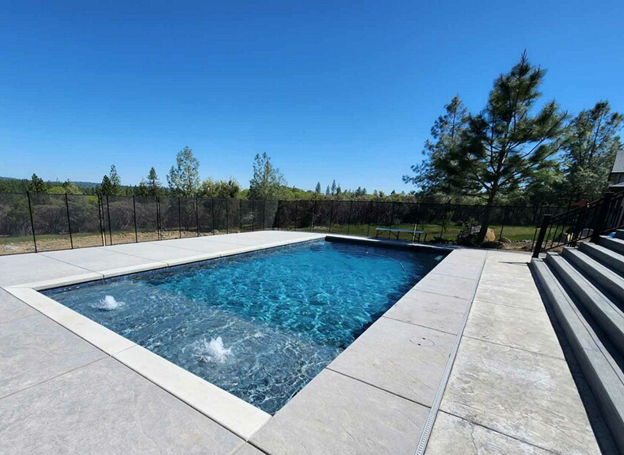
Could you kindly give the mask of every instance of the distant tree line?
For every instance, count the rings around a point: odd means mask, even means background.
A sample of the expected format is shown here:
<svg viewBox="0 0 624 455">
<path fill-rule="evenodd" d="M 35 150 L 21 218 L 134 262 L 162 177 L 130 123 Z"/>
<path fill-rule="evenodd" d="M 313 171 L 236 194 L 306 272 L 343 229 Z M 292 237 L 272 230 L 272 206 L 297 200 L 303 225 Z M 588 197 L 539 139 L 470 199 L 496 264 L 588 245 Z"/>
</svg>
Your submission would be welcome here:
<svg viewBox="0 0 624 455">
<path fill-rule="evenodd" d="M 509 73 L 500 75 L 495 81 L 484 110 L 476 114 L 470 113 L 457 95 L 445 107 L 445 113 L 436 120 L 431 130 L 431 139 L 426 141 L 423 152 L 424 160 L 421 164 L 412 166 L 412 173 L 403 177 L 404 181 L 413 185 L 423 197 L 440 200 L 449 199 L 482 203 L 486 205 L 478 241 L 482 242 L 488 227 L 492 207 L 496 204 L 509 203 L 516 205 L 534 204 L 569 205 L 599 198 L 608 186 L 608 177 L 617 153 L 623 146 L 619 135 L 624 116 L 611 110 L 608 101 L 600 101 L 593 107 L 571 117 L 553 100 L 538 106 L 545 71 L 529 62 L 525 52 Z"/>
<path fill-rule="evenodd" d="M 404 201 L 414 201 L 416 197 L 414 193 L 410 194 L 392 192 L 388 194 L 375 190 L 371 194 L 364 188 L 359 187 L 355 190 L 344 190 L 334 179 L 323 194 L 321 183 L 317 183 L 315 190 L 306 190 L 288 186 L 283 174 L 275 167 L 267 153 L 257 154 L 252 165 L 253 175 L 248 189 L 243 189 L 235 179 L 219 180 L 209 177 L 202 181 L 199 172 L 200 163 L 189 146 L 184 148 L 176 154 L 175 164 L 171 167 L 166 177 L 166 186 L 162 183 L 154 167 L 150 168 L 146 177 L 136 186 L 123 185 L 115 164 L 111 166 L 109 173 L 103 176 L 100 184 L 95 184 L 64 182 L 46 182 L 34 173 L 30 180 L 22 179 L 0 179 L 0 192 L 11 192 L 18 193 L 27 191 L 44 194 L 76 194 L 114 196 L 138 196 L 149 197 L 176 196 L 191 197 L 261 199 L 280 199 L 284 200 L 301 199 L 356 199 L 360 200 L 377 199 Z"/>
</svg>

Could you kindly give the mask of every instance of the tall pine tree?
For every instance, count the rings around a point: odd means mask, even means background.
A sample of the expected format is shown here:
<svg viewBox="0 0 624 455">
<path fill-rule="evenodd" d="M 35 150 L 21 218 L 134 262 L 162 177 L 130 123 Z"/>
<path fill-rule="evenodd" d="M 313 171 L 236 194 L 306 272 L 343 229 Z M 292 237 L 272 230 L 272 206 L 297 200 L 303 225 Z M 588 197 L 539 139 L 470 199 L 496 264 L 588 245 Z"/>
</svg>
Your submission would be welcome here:
<svg viewBox="0 0 624 455">
<path fill-rule="evenodd" d="M 554 165 L 549 159 L 560 147 L 566 113 L 561 113 L 555 101 L 548 102 L 534 114 L 535 104 L 541 95 L 539 89 L 543 81 L 545 71 L 529 63 L 527 56 L 523 53 L 520 60 L 509 73 L 500 75 L 495 81 L 485 109 L 479 115 L 469 115 L 464 132 L 459 136 L 457 145 L 447 150 L 444 159 L 436 159 L 435 155 L 427 163 L 435 177 L 434 182 L 439 181 L 442 188 L 451 193 L 482 197 L 486 203 L 477 242 L 482 243 L 488 228 L 493 207 L 499 198 L 514 191 L 530 182 L 535 174 Z"/>
<path fill-rule="evenodd" d="M 255 157 L 253 167 L 253 177 L 250 181 L 249 195 L 249 199 L 262 199 L 266 200 L 279 199 L 282 189 L 287 185 L 286 181 L 278 168 L 274 167 L 269 156 L 265 152 L 261 155 L 257 154 Z"/>
<path fill-rule="evenodd" d="M 618 150 L 622 149 L 622 143 L 618 133 L 622 126 L 624 119 L 622 114 L 612 111 L 608 101 L 600 101 L 591 109 L 581 111 L 570 123 L 563 146 L 566 168 L 566 183 L 568 187 L 568 194 L 577 200 L 586 199 L 598 199 L 608 186 L 608 177 L 612 168 Z"/>
<path fill-rule="evenodd" d="M 198 192 L 200 188 L 199 169 L 199 162 L 194 156 L 190 147 L 185 147 L 176 155 L 176 165 L 171 167 L 170 171 L 167 177 L 168 184 L 173 195 L 178 196 L 195 196 Z"/>
<path fill-rule="evenodd" d="M 33 174 L 30 181 L 29 181 L 27 190 L 32 193 L 47 193 L 47 187 L 44 181 L 34 173 Z"/>
<path fill-rule="evenodd" d="M 407 175 L 403 177 L 404 182 L 413 184 L 426 193 L 439 192 L 446 194 L 454 192 L 455 188 L 447 180 L 448 175 L 444 172 L 444 161 L 449 160 L 460 144 L 462 136 L 468 124 L 468 111 L 463 104 L 459 96 L 455 96 L 450 103 L 444 106 L 446 112 L 436 120 L 430 132 L 432 140 L 427 139 L 422 154 L 426 157 L 420 165 L 415 165 L 411 167 L 413 175 Z"/>
</svg>

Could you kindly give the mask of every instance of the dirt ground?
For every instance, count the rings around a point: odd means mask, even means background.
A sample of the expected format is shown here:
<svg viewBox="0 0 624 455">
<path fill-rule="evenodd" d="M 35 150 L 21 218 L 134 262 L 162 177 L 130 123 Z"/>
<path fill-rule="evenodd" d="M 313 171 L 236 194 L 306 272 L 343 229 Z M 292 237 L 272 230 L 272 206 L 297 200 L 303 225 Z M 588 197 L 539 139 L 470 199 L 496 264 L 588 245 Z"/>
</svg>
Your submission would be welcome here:
<svg viewBox="0 0 624 455">
<path fill-rule="evenodd" d="M 37 252 L 71 249 L 73 244 L 73 248 L 81 248 L 121 244 L 129 243 L 154 241 L 173 239 L 198 237 L 197 231 L 161 231 L 160 234 L 154 230 L 153 232 L 138 232 L 136 236 L 134 232 L 124 232 L 112 233 L 112 240 L 109 234 L 103 235 L 99 234 L 88 234 L 74 235 L 72 239 L 67 235 L 48 235 L 37 237 Z M 0 239 L 0 255 L 4 255 L 35 252 L 35 249 L 32 237 L 21 237 L 13 240 L 9 238 Z M 205 236 L 225 234 L 225 232 L 214 231 L 214 233 L 208 232 L 200 233 L 201 236 Z"/>
</svg>

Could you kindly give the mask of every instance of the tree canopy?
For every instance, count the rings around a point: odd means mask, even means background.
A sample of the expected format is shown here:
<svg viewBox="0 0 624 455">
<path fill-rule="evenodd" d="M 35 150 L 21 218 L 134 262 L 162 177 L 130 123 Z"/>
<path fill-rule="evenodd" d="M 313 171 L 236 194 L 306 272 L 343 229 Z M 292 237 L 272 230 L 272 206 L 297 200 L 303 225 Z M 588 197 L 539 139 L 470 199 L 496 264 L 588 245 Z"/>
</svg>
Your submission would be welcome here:
<svg viewBox="0 0 624 455">
<path fill-rule="evenodd" d="M 570 123 L 567 129 L 563 143 L 564 159 L 566 167 L 566 190 L 578 200 L 585 199 L 598 199 L 608 186 L 608 177 L 612 168 L 618 150 L 622 149 L 622 143 L 618 133 L 622 126 L 624 115 L 612 111 L 608 101 L 599 101 L 593 108 L 581 111 Z"/>
<path fill-rule="evenodd" d="M 199 167 L 199 162 L 194 156 L 192 151 L 189 147 L 185 147 L 176 155 L 176 165 L 171 167 L 170 171 L 167 177 L 168 184 L 173 196 L 195 196 L 198 192 L 200 188 Z"/>
<path fill-rule="evenodd" d="M 117 172 L 115 165 L 111 165 L 110 171 L 109 175 L 104 175 L 99 189 L 100 194 L 107 196 L 117 196 L 122 194 L 121 180 Z"/>
<path fill-rule="evenodd" d="M 34 193 L 47 193 L 47 187 L 44 181 L 34 173 L 33 174 L 28 184 L 28 191 Z"/>
<path fill-rule="evenodd" d="M 438 119 L 432 130 L 434 141 L 425 144 L 427 157 L 423 166 L 413 167 L 416 176 L 406 177 L 405 181 L 419 184 L 425 188 L 435 188 L 444 192 L 483 198 L 486 204 L 478 242 L 482 242 L 488 227 L 491 209 L 500 197 L 509 194 L 530 183 L 532 178 L 555 165 L 551 158 L 560 148 L 566 115 L 553 100 L 546 103 L 537 110 L 536 103 L 541 97 L 540 89 L 545 73 L 541 68 L 531 65 L 525 52 L 519 61 L 508 73 L 500 75 L 495 81 L 485 108 L 478 114 L 465 116 L 465 110 L 456 97 L 446 107 L 447 113 Z"/>
<path fill-rule="evenodd" d="M 282 187 L 287 185 L 286 181 L 278 168 L 274 167 L 269 156 L 265 152 L 261 155 L 256 153 L 253 166 L 253 176 L 250 181 L 249 194 L 249 199 L 264 199 L 268 200 L 275 199 L 279 199 L 282 192 Z"/>
<path fill-rule="evenodd" d="M 468 111 L 463 104 L 459 96 L 455 96 L 450 103 L 444 106 L 446 112 L 436 120 L 430 132 L 432 140 L 428 139 L 425 143 L 423 153 L 425 160 L 419 165 L 412 166 L 413 175 L 407 175 L 403 177 L 404 182 L 414 184 L 426 193 L 439 192 L 452 194 L 455 190 L 445 169 L 445 162 L 452 158 L 452 154 L 456 153 L 468 123 Z"/>
<path fill-rule="evenodd" d="M 240 186 L 236 180 L 231 178 L 227 180 L 213 180 L 212 178 L 208 178 L 202 183 L 202 187 L 200 193 L 201 197 L 207 197 L 219 199 L 236 198 L 240 195 L 241 190 Z"/>
</svg>

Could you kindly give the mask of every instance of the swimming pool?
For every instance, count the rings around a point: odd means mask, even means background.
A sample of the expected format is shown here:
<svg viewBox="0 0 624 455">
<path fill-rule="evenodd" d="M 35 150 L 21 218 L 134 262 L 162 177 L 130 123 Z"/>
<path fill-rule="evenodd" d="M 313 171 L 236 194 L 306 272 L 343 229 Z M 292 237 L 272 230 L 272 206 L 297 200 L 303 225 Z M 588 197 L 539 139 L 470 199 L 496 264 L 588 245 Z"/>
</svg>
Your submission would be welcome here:
<svg viewBox="0 0 624 455">
<path fill-rule="evenodd" d="M 321 240 L 263 251 L 45 291 L 44 294 L 272 415 L 278 410 L 439 262 L 444 255 L 325 241 Z"/>
</svg>

